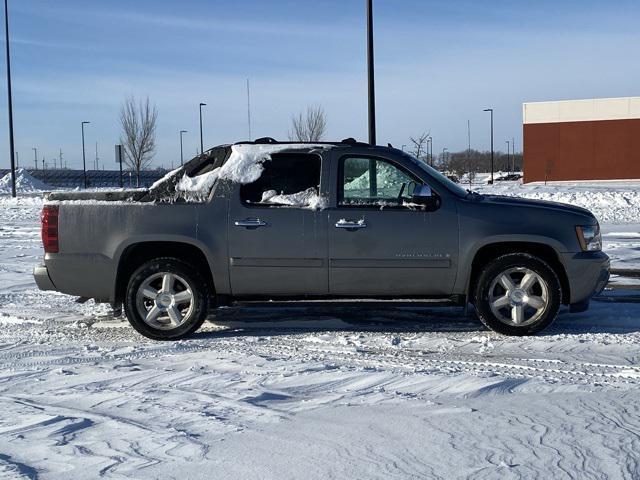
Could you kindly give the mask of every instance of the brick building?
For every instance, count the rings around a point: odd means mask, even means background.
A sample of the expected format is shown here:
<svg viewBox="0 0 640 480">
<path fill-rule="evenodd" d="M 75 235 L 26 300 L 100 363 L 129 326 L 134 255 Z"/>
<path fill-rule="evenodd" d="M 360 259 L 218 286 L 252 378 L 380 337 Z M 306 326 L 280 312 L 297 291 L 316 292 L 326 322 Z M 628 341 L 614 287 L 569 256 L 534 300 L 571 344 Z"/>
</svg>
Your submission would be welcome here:
<svg viewBox="0 0 640 480">
<path fill-rule="evenodd" d="M 523 104 L 524 182 L 547 181 L 554 181 L 640 179 L 640 97 L 528 103 Z"/>
</svg>

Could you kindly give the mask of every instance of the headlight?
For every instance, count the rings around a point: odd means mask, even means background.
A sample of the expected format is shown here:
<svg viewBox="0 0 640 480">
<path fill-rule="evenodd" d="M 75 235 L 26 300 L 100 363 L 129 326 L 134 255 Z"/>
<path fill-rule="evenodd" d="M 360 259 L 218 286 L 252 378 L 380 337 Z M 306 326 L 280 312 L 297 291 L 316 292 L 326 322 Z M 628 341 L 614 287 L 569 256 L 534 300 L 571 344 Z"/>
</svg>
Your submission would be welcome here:
<svg viewBox="0 0 640 480">
<path fill-rule="evenodd" d="M 591 225 L 587 226 L 576 226 L 576 231 L 579 243 L 583 251 L 600 251 L 602 247 L 602 242 L 600 230 L 599 225 Z"/>
</svg>

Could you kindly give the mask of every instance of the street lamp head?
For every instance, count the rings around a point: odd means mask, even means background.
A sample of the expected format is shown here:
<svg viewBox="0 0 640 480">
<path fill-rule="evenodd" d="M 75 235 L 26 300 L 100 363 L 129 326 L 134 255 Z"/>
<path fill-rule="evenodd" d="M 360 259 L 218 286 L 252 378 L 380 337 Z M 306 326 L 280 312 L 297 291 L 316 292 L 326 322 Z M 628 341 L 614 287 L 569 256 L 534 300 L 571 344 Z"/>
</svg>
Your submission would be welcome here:
<svg viewBox="0 0 640 480">
<path fill-rule="evenodd" d="M 189 131 L 183 130 L 182 130 L 181 129 L 180 134 L 186 133 Z"/>
<path fill-rule="evenodd" d="M 82 125 L 89 124 L 92 122 L 88 121 L 84 121 L 83 120 Z"/>
<path fill-rule="evenodd" d="M 485 112 L 493 112 L 493 108 L 488 108 L 486 109 L 482 110 Z"/>
<path fill-rule="evenodd" d="M 200 107 L 208 105 L 205 103 L 200 103 L 199 105 Z"/>
</svg>

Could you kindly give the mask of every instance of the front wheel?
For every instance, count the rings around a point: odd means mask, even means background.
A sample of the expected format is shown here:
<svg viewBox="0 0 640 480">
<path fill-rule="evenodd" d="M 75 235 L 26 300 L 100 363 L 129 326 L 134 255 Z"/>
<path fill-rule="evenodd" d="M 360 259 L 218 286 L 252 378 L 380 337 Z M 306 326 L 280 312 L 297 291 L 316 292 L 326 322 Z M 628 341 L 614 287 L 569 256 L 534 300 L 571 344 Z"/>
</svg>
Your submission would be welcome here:
<svg viewBox="0 0 640 480">
<path fill-rule="evenodd" d="M 126 292 L 125 307 L 126 316 L 134 329 L 146 337 L 155 340 L 177 340 L 187 336 L 199 328 L 207 317 L 208 291 L 206 283 L 196 268 L 176 258 L 159 258 L 147 262 L 138 268 L 130 278 Z"/>
<path fill-rule="evenodd" d="M 538 332 L 552 323 L 557 316 L 562 298 L 561 286 L 558 277 L 552 268 L 540 258 L 527 254 L 509 254 L 500 257 L 487 264 L 478 277 L 474 298 L 474 303 L 480 319 L 485 325 L 494 331 L 508 335 L 530 335 Z"/>
</svg>

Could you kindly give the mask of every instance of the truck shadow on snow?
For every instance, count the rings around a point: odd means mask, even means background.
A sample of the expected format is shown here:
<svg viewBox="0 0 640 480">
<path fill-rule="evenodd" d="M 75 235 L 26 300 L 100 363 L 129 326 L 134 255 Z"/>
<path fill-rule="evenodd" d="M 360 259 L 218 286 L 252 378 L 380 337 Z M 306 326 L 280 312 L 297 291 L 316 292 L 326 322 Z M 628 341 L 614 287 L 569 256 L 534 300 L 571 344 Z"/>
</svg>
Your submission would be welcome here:
<svg viewBox="0 0 640 480">
<path fill-rule="evenodd" d="M 449 307 L 445 308 L 403 307 L 383 305 L 328 306 L 319 304 L 310 306 L 244 307 L 231 307 L 218 310 L 214 316 L 210 317 L 208 321 L 227 329 L 219 332 L 199 332 L 195 336 L 210 336 L 264 335 L 267 330 L 269 335 L 288 335 L 298 332 L 347 331 L 363 331 L 384 333 L 413 332 L 419 333 L 436 332 L 477 332 L 487 330 L 472 313 L 466 318 L 462 308 Z"/>
<path fill-rule="evenodd" d="M 477 318 L 472 308 L 466 317 L 463 309 L 458 307 L 435 308 L 412 306 L 360 305 L 340 306 L 313 305 L 304 306 L 234 307 L 219 309 L 208 321 L 226 329 L 218 332 L 207 331 L 196 333 L 194 337 L 239 336 L 264 335 L 267 330 L 269 335 L 289 334 L 297 332 L 322 331 L 369 331 L 394 333 L 403 332 L 426 333 L 479 333 L 490 332 Z M 616 334 L 626 334 L 640 332 L 640 304 L 629 304 L 618 308 L 595 301 L 592 310 L 578 314 L 569 314 L 568 309 L 563 308 L 554 324 L 537 336 L 574 335 L 601 333 Z"/>
</svg>

